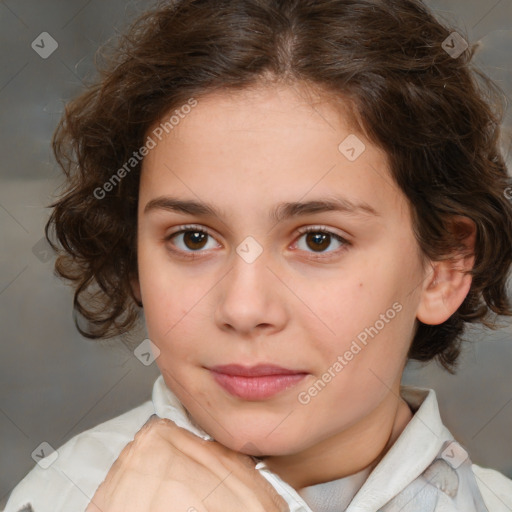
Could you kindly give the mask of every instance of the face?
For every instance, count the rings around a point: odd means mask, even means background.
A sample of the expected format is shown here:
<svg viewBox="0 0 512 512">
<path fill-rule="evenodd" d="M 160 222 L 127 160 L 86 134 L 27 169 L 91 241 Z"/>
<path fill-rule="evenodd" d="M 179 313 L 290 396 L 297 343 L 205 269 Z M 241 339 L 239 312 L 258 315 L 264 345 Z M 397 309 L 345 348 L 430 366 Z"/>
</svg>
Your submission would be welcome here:
<svg viewBox="0 0 512 512">
<path fill-rule="evenodd" d="M 294 454 L 355 426 L 378 408 L 393 389 L 396 394 L 413 334 L 421 284 L 424 276 L 406 199 L 391 179 L 386 154 L 351 126 L 340 110 L 320 98 L 307 97 L 299 87 L 275 87 L 205 96 L 163 136 L 144 159 L 140 185 L 138 221 L 139 283 L 149 337 L 161 352 L 156 361 L 169 388 L 176 394 L 198 425 L 224 445 L 237 451 L 250 442 L 261 454 Z M 240 365 L 246 369 L 263 364 L 259 377 L 243 375 L 236 369 L 211 370 L 222 365 Z"/>
</svg>

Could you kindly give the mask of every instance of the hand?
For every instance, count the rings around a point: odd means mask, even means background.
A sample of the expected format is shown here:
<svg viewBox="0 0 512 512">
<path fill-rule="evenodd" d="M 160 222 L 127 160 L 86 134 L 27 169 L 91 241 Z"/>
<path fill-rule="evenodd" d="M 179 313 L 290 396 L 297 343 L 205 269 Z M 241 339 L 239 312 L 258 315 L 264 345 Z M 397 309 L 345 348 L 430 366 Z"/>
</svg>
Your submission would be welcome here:
<svg viewBox="0 0 512 512">
<path fill-rule="evenodd" d="M 135 436 L 134 440 L 125 447 L 96 492 L 85 512 L 239 512 L 243 510 L 249 512 L 289 512 L 289 508 L 285 501 L 262 475 L 254 468 L 255 464 L 251 457 L 231 450 L 215 441 L 206 441 L 167 420 L 155 416 L 148 421 Z"/>
</svg>

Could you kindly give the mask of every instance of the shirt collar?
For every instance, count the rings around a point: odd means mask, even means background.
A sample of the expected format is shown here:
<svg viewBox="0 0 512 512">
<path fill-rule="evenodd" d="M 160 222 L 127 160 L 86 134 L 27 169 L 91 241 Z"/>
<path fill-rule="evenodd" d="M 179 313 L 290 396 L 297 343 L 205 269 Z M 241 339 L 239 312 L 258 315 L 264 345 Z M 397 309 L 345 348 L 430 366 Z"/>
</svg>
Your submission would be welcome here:
<svg viewBox="0 0 512 512">
<path fill-rule="evenodd" d="M 434 390 L 409 386 L 400 386 L 400 394 L 415 413 L 398 438 L 371 473 L 352 501 L 346 512 L 357 512 L 365 510 L 378 510 L 420 475 L 431 463 L 438 453 L 445 441 L 454 438 L 443 424 L 440 416 L 437 399 Z"/>
</svg>

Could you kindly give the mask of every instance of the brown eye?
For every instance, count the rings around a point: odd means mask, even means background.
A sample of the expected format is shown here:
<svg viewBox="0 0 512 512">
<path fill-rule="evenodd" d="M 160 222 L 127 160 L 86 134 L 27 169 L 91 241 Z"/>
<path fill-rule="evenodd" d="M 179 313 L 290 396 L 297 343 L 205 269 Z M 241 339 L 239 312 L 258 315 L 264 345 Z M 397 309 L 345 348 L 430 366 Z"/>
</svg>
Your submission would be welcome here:
<svg viewBox="0 0 512 512">
<path fill-rule="evenodd" d="M 192 226 L 182 226 L 182 229 L 171 234 L 165 237 L 165 241 L 170 242 L 172 246 L 172 251 L 182 253 L 185 255 L 197 252 L 204 252 L 203 249 L 208 249 L 218 247 L 218 245 L 214 243 L 208 247 L 208 242 L 214 241 L 214 238 L 205 230 Z"/>
<path fill-rule="evenodd" d="M 200 231 L 185 231 L 184 234 L 183 241 L 186 247 L 192 250 L 202 249 L 204 246 L 208 236 L 208 234 Z"/>
<path fill-rule="evenodd" d="M 316 227 L 311 227 L 302 230 L 297 245 L 299 249 L 315 254 L 321 255 L 325 253 L 328 257 L 332 253 L 336 253 L 346 248 L 350 243 L 341 236 L 327 230 Z M 328 250 L 333 244 L 335 242 L 334 250 Z M 301 239 L 306 243 L 300 244 Z"/>
<path fill-rule="evenodd" d="M 307 245 L 315 251 L 320 250 L 324 250 L 328 248 L 330 244 L 330 235 L 323 233 L 319 232 L 313 233 L 315 232 L 311 232 L 306 234 L 306 241 Z"/>
</svg>

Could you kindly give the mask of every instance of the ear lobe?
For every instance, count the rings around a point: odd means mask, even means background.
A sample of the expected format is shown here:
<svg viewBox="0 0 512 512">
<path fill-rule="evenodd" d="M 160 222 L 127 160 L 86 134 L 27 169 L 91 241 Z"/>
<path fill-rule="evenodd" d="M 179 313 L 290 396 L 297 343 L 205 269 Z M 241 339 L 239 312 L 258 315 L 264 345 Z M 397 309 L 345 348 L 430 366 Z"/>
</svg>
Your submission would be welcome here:
<svg viewBox="0 0 512 512">
<path fill-rule="evenodd" d="M 425 281 L 420 302 L 417 311 L 417 319 L 423 323 L 431 325 L 437 325 L 442 323 L 455 313 L 462 303 L 469 292 L 472 281 L 472 276 L 466 272 L 470 271 L 474 264 L 474 248 L 476 237 L 476 226 L 471 219 L 459 216 L 454 218 L 452 225 L 452 230 L 455 238 L 459 239 L 465 247 L 446 260 L 436 261 L 431 264 L 432 272 Z"/>
</svg>

